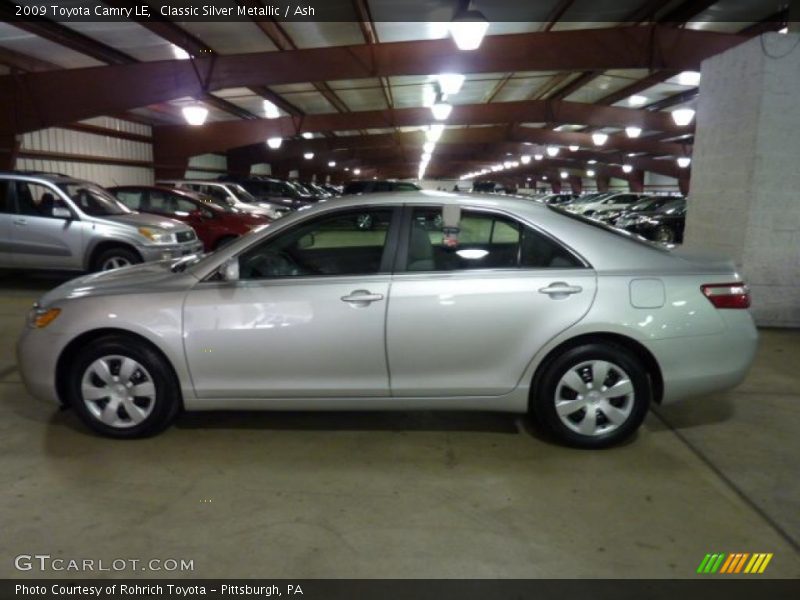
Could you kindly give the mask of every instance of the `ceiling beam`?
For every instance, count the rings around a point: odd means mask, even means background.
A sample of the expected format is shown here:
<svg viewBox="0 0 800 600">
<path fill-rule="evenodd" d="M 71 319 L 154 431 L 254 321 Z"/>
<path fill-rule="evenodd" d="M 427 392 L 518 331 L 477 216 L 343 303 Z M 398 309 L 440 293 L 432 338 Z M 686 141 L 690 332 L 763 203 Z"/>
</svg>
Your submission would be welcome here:
<svg viewBox="0 0 800 600">
<path fill-rule="evenodd" d="M 485 39 L 480 52 L 471 53 L 459 52 L 449 39 L 319 48 L 195 58 L 195 62 L 175 60 L 26 74 L 15 78 L 7 75 L 0 77 L 0 132 L 22 132 L 188 96 L 195 97 L 207 91 L 234 87 L 400 75 L 427 75 L 431 73 L 453 71 L 465 73 L 546 70 L 590 70 L 616 68 L 696 69 L 704 58 L 721 52 L 746 40 L 744 36 L 655 26 L 547 32 L 492 36 Z M 195 68 L 206 80 L 198 78 Z"/>
</svg>

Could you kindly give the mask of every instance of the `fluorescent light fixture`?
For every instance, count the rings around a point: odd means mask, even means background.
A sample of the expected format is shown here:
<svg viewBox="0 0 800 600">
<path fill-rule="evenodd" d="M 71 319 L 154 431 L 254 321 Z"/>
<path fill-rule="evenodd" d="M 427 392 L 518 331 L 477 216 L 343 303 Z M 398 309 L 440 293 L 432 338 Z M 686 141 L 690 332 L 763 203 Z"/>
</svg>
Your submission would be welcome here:
<svg viewBox="0 0 800 600">
<path fill-rule="evenodd" d="M 698 86 L 700 82 L 701 78 L 701 73 L 694 71 L 683 71 L 678 76 L 678 84 L 686 86 Z"/>
<path fill-rule="evenodd" d="M 496 172 L 500 170 L 500 167 L 497 165 L 492 165 L 490 168 L 490 169 L 492 172 Z"/>
<path fill-rule="evenodd" d="M 556 146 L 548 146 L 546 149 L 547 156 L 554 157 L 558 155 L 560 149 Z"/>
<path fill-rule="evenodd" d="M 687 168 L 691 163 L 691 158 L 689 157 L 681 157 L 677 158 L 677 163 L 680 168 Z"/>
<path fill-rule="evenodd" d="M 531 156 L 529 155 L 521 155 L 520 158 L 520 162 L 524 165 L 528 165 L 531 161 Z"/>
<path fill-rule="evenodd" d="M 314 136 L 313 133 L 309 132 L 305 132 L 301 134 L 303 139 L 313 139 Z"/>
<path fill-rule="evenodd" d="M 423 151 L 426 153 L 431 153 L 434 151 L 435 147 L 435 142 L 428 141 L 423 144 Z"/>
<path fill-rule="evenodd" d="M 426 132 L 426 140 L 432 142 L 436 142 L 440 139 L 445 127 L 443 124 L 431 124 Z"/>
<path fill-rule="evenodd" d="M 549 178 L 545 175 L 546 176 L 542 176 L 542 180 L 547 181 L 548 179 Z"/>
<path fill-rule="evenodd" d="M 534 160 L 539 161 L 543 160 L 543 155 L 539 153 L 538 153 L 534 155 Z"/>
<path fill-rule="evenodd" d="M 626 135 L 630 138 L 638 138 L 641 134 L 643 130 L 639 127 L 634 126 L 630 126 L 625 128 Z"/>
<path fill-rule="evenodd" d="M 628 164 L 623 164 L 622 167 L 623 172 L 627 174 L 627 173 L 631 173 L 633 170 L 633 169 L 632 165 Z"/>
<path fill-rule="evenodd" d="M 314 155 L 314 153 L 312 152 L 307 152 L 303 154 L 304 159 L 309 160 L 313 159 Z"/>
<path fill-rule="evenodd" d="M 444 74 L 440 74 L 436 77 L 443 94 L 450 95 L 457 94 L 460 90 L 466 77 L 462 74 L 452 73 L 446 73 Z"/>
<path fill-rule="evenodd" d="M 282 143 L 282 138 L 280 137 L 272 137 L 267 139 L 267 146 L 272 149 L 277 149 L 281 147 Z"/>
<path fill-rule="evenodd" d="M 788 34 L 788 26 L 786 26 L 779 30 L 778 33 L 783 34 Z"/>
<path fill-rule="evenodd" d="M 511 161 L 505 161 L 503 164 L 504 168 L 507 168 L 505 169 L 511 168 L 512 164 Z"/>
<path fill-rule="evenodd" d="M 332 168 L 336 166 L 336 162 L 334 161 L 329 161 L 327 166 Z"/>
<path fill-rule="evenodd" d="M 628 98 L 628 104 L 633 107 L 637 106 L 641 106 L 647 103 L 649 99 L 645 96 L 641 95 L 633 95 Z"/>
<path fill-rule="evenodd" d="M 466 10 L 459 13 L 455 16 L 450 24 L 450 33 L 456 45 L 460 50 L 465 51 L 476 50 L 480 45 L 489 27 L 489 23 L 481 12 L 476 10 Z"/>
<path fill-rule="evenodd" d="M 512 161 L 511 163 L 511 167 L 514 168 L 519 167 L 520 163 L 517 161 Z"/>
<path fill-rule="evenodd" d="M 437 120 L 441 121 L 446 120 L 449 116 L 452 110 L 452 105 L 443 100 L 439 100 L 431 106 L 431 110 L 433 117 Z"/>
<path fill-rule="evenodd" d="M 204 124 L 208 116 L 209 111 L 204 107 L 200 105 L 194 105 L 190 106 L 182 107 L 182 113 L 184 118 L 189 125 L 196 126 L 200 126 Z"/>
<path fill-rule="evenodd" d="M 432 156 L 432 154 L 428 152 L 426 152 L 422 154 L 421 159 L 424 162 L 429 162 Z"/>
<path fill-rule="evenodd" d="M 422 105 L 426 107 L 430 107 L 436 102 L 437 98 L 436 91 L 432 85 L 424 85 L 422 89 Z"/>
<path fill-rule="evenodd" d="M 349 167 L 345 167 L 345 169 L 343 169 L 347 172 L 351 170 L 350 169 Z"/>
<path fill-rule="evenodd" d="M 684 108 L 671 111 L 672 118 L 676 125 L 681 126 L 686 126 L 691 123 L 695 116 L 695 110 L 688 108 Z"/>
<path fill-rule="evenodd" d="M 608 139 L 608 135 L 600 132 L 592 133 L 592 139 L 594 144 L 598 146 L 602 146 L 606 143 Z"/>
<path fill-rule="evenodd" d="M 189 53 L 181 47 L 175 44 L 171 44 L 171 49 L 174 57 L 178 60 L 186 60 L 191 58 Z"/>
<path fill-rule="evenodd" d="M 586 175 L 589 177 L 595 177 L 596 174 L 594 170 L 590 169 L 586 171 Z"/>
<path fill-rule="evenodd" d="M 361 169 L 359 168 L 356 168 L 352 170 L 355 175 L 360 175 L 361 173 Z"/>
<path fill-rule="evenodd" d="M 560 173 L 560 177 L 563 179 L 567 179 L 569 175 L 568 172 L 564 171 L 561 171 Z"/>
<path fill-rule="evenodd" d="M 598 162 L 594 159 L 587 160 L 588 164 L 592 164 L 592 165 L 597 163 Z"/>
<path fill-rule="evenodd" d="M 571 152 L 574 152 L 579 150 L 579 146 L 577 145 L 571 145 L 568 147 Z"/>
<path fill-rule="evenodd" d="M 268 100 L 264 100 L 263 105 L 264 111 L 266 118 L 270 119 L 274 119 L 280 117 L 280 112 L 275 104 Z"/>
</svg>

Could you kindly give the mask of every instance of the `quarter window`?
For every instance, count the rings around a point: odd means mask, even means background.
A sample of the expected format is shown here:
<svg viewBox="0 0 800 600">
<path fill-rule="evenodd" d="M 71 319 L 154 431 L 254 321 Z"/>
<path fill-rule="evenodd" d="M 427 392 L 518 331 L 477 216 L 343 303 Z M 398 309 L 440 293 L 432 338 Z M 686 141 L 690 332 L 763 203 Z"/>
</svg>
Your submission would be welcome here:
<svg viewBox="0 0 800 600">
<path fill-rule="evenodd" d="M 302 224 L 247 251 L 239 257 L 240 279 L 261 279 L 302 276 L 365 275 L 378 273 L 381 267 L 386 241 L 392 218 L 393 209 L 359 209 L 320 217 L 306 224 Z"/>
<path fill-rule="evenodd" d="M 533 268 L 573 268 L 583 266 L 571 253 L 552 240 L 515 220 L 499 215 L 479 211 L 463 210 L 456 230 L 445 230 L 444 219 L 440 208 L 415 208 L 413 213 L 408 252 L 407 271 L 442 271 L 486 269 Z"/>
</svg>

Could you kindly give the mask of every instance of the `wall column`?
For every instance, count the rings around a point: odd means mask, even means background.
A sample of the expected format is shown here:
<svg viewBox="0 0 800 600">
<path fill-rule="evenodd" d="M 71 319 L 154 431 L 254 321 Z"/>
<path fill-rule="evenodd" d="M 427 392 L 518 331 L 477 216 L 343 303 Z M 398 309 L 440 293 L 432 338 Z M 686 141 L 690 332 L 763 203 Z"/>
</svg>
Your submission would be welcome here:
<svg viewBox="0 0 800 600">
<path fill-rule="evenodd" d="M 0 135 L 0 170 L 14 170 L 16 163 L 16 161 L 20 146 L 20 140 L 16 135 L 10 134 Z"/>
<path fill-rule="evenodd" d="M 752 292 L 752 311 L 759 325 L 800 327 L 800 168 L 800 112 L 796 103 L 800 94 L 800 34 L 766 33 L 703 62 L 692 170 L 692 186 L 686 223 L 685 244 L 689 249 L 707 249 L 733 257 Z"/>
</svg>

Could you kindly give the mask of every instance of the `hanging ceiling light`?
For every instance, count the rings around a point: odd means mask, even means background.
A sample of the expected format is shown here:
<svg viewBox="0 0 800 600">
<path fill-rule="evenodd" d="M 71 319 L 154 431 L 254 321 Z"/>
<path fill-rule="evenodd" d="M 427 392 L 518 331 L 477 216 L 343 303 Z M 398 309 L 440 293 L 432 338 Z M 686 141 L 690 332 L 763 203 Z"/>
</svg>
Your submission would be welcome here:
<svg viewBox="0 0 800 600">
<path fill-rule="evenodd" d="M 589 168 L 586 172 L 586 175 L 589 177 L 595 177 L 596 174 L 594 170 L 590 169 Z"/>
<path fill-rule="evenodd" d="M 511 168 L 512 164 L 511 161 L 505 161 L 503 164 L 504 168 L 507 168 L 505 169 Z"/>
<path fill-rule="evenodd" d="M 632 172 L 634 170 L 633 169 L 632 165 L 628 164 L 623 164 L 622 167 L 623 172 L 627 174 Z"/>
<path fill-rule="evenodd" d="M 332 168 L 336 166 L 336 162 L 334 161 L 329 161 L 327 166 Z"/>
<path fill-rule="evenodd" d="M 511 167 L 514 168 L 515 168 L 519 167 L 520 163 L 517 161 L 512 161 L 511 163 Z"/>
<path fill-rule="evenodd" d="M 637 106 L 641 106 L 647 103 L 649 99 L 645 96 L 639 95 L 633 95 L 628 98 L 628 104 L 633 107 Z"/>
<path fill-rule="evenodd" d="M 282 138 L 280 137 L 272 137 L 267 139 L 267 144 L 269 148 L 273 149 L 277 149 L 281 147 L 282 143 Z"/>
<path fill-rule="evenodd" d="M 700 82 L 701 78 L 701 73 L 694 71 L 683 71 L 678 76 L 678 84 L 686 86 L 698 86 Z"/>
<path fill-rule="evenodd" d="M 280 112 L 275 104 L 268 100 L 264 100 L 263 105 L 264 111 L 266 118 L 270 119 L 274 119 L 280 117 Z"/>
<path fill-rule="evenodd" d="M 441 91 L 447 95 L 453 95 L 459 92 L 464 82 L 465 78 L 464 74 L 452 73 L 446 73 L 444 74 L 439 74 L 437 78 Z"/>
<path fill-rule="evenodd" d="M 597 163 L 598 162 L 594 159 L 587 160 L 588 164 L 592 164 L 592 165 Z"/>
<path fill-rule="evenodd" d="M 548 179 L 549 178 L 545 175 L 546 176 L 542 176 L 542 180 L 547 181 Z"/>
<path fill-rule="evenodd" d="M 571 145 L 568 147 L 570 151 L 574 152 L 579 150 L 579 146 L 577 145 Z"/>
<path fill-rule="evenodd" d="M 313 133 L 309 132 L 304 132 L 300 135 L 305 139 L 313 139 L 314 135 Z"/>
<path fill-rule="evenodd" d="M 313 159 L 314 155 L 314 153 L 312 152 L 307 152 L 303 154 L 304 158 L 304 159 L 309 160 Z"/>
<path fill-rule="evenodd" d="M 422 154 L 421 159 L 422 161 L 426 163 L 430 161 L 432 157 L 432 154 L 427 152 L 426 152 Z"/>
<path fill-rule="evenodd" d="M 191 58 L 190 54 L 183 48 L 175 44 L 171 44 L 171 49 L 174 57 L 178 60 L 186 60 Z"/>
<path fill-rule="evenodd" d="M 423 151 L 427 153 L 431 153 L 434 151 L 435 147 L 435 142 L 430 141 L 423 143 Z"/>
<path fill-rule="evenodd" d="M 639 127 L 634 126 L 630 126 L 625 128 L 626 135 L 630 138 L 638 138 L 641 134 L 643 130 Z"/>
<path fill-rule="evenodd" d="M 431 107 L 431 111 L 434 118 L 440 121 L 446 120 L 449 116 L 452 110 L 452 105 L 448 103 L 443 99 L 439 98 Z"/>
<path fill-rule="evenodd" d="M 600 132 L 592 133 L 592 137 L 593 143 L 597 146 L 601 146 L 606 143 L 608 139 L 608 135 L 604 133 Z"/>
<path fill-rule="evenodd" d="M 480 45 L 489 27 L 489 23 L 485 17 L 480 11 L 474 10 L 465 10 L 457 12 L 449 26 L 450 34 L 459 50 L 465 51 L 476 50 Z"/>
<path fill-rule="evenodd" d="M 534 160 L 539 161 L 543 160 L 543 155 L 539 153 L 538 153 L 534 155 Z"/>
<path fill-rule="evenodd" d="M 677 163 L 680 168 L 687 168 L 691 163 L 691 158 L 689 157 L 681 157 L 677 158 Z"/>
<path fill-rule="evenodd" d="M 184 118 L 189 125 L 196 126 L 200 126 L 204 124 L 208 116 L 209 112 L 204 106 L 198 104 L 196 105 L 186 106 L 182 108 L 182 113 Z"/>
<path fill-rule="evenodd" d="M 691 123 L 695 116 L 695 110 L 688 108 L 683 108 L 672 111 L 671 116 L 676 125 L 681 126 L 686 126 Z"/>
<path fill-rule="evenodd" d="M 567 179 L 569 174 L 565 171 L 561 171 L 560 173 L 560 177 L 563 179 Z"/>
<path fill-rule="evenodd" d="M 356 168 L 352 170 L 355 175 L 360 175 L 361 173 L 361 172 L 360 168 Z"/>
<path fill-rule="evenodd" d="M 531 156 L 529 155 L 521 155 L 520 158 L 520 162 L 525 165 L 529 164 L 531 161 Z"/>
<path fill-rule="evenodd" d="M 547 156 L 554 157 L 558 155 L 560 149 L 556 146 L 548 146 L 546 149 Z"/>
<path fill-rule="evenodd" d="M 443 124 L 431 124 L 426 131 L 426 139 L 431 142 L 436 142 L 440 139 L 445 127 Z"/>
</svg>

